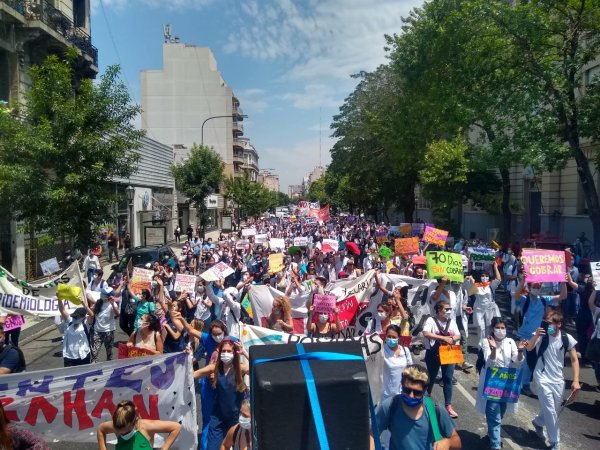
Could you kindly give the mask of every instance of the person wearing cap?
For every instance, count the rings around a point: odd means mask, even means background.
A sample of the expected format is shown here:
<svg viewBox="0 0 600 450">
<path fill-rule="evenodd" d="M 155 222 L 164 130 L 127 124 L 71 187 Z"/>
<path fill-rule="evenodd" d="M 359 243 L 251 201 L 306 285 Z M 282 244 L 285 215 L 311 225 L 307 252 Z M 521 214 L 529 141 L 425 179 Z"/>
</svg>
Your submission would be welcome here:
<svg viewBox="0 0 600 450">
<path fill-rule="evenodd" d="M 85 305 L 88 316 L 91 318 L 93 324 L 91 342 L 91 362 L 94 363 L 98 362 L 99 353 L 102 346 L 105 345 L 107 361 L 112 360 L 112 353 L 116 324 L 115 319 L 119 317 L 120 311 L 120 303 L 121 285 L 116 290 L 109 287 L 102 289 L 98 300 L 89 305 Z"/>
<path fill-rule="evenodd" d="M 63 342 L 63 359 L 64 367 L 77 366 L 91 363 L 91 349 L 89 341 L 89 331 L 90 325 L 86 318 L 86 309 L 83 307 L 78 307 L 71 315 L 65 310 L 63 301 L 59 300 L 58 305 L 61 318 L 66 324 Z"/>
<path fill-rule="evenodd" d="M 346 266 L 346 273 L 349 275 L 345 278 L 352 279 L 354 279 L 360 276 L 360 272 L 359 270 L 355 268 L 355 263 L 353 258 L 348 258 Z"/>
</svg>

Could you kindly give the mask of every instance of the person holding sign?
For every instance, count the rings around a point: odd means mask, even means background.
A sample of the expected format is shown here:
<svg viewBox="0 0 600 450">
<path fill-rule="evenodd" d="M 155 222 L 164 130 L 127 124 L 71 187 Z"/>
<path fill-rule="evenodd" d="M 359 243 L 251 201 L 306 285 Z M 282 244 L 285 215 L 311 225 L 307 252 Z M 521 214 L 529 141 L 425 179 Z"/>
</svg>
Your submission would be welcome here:
<svg viewBox="0 0 600 450">
<path fill-rule="evenodd" d="M 155 354 L 163 354 L 163 339 L 161 333 L 161 328 L 159 318 L 153 314 L 144 314 L 141 318 L 139 328 L 131 334 L 127 343 L 127 347 L 134 347 L 143 348 L 151 351 Z"/>
<path fill-rule="evenodd" d="M 565 355 L 569 353 L 573 374 L 572 388 L 573 393 L 569 398 L 574 399 L 576 394 L 581 388 L 579 381 L 579 362 L 575 347 L 577 342 L 570 334 L 560 332 L 563 325 L 563 314 L 558 311 L 552 311 L 545 315 L 546 320 L 542 327 L 537 328 L 534 335 L 528 342 L 527 351 L 532 352 L 535 348 L 537 352 L 537 361 L 534 372 L 533 379 L 538 387 L 538 395 L 540 406 L 540 413 L 534 418 L 532 422 L 536 432 L 541 439 L 545 440 L 544 431 L 544 426 L 547 432 L 551 450 L 559 450 L 560 444 L 559 412 L 563 404 L 563 393 L 565 385 L 563 372 Z"/>
<path fill-rule="evenodd" d="M 501 282 L 501 278 L 497 263 L 494 262 L 494 278 L 490 283 L 490 278 L 489 274 L 486 270 L 482 271 L 479 283 L 471 276 L 465 277 L 465 287 L 470 294 L 475 295 L 475 301 L 473 306 L 474 316 L 474 322 L 477 328 L 479 342 L 489 334 L 492 318 L 501 316 L 498 306 L 494 300 L 495 291 Z"/>
<path fill-rule="evenodd" d="M 307 324 L 307 333 L 312 337 L 318 338 L 325 337 L 333 339 L 334 335 L 338 333 L 341 329 L 339 318 L 339 309 L 336 307 L 332 310 L 335 317 L 335 323 L 331 323 L 330 318 L 330 313 L 322 311 L 318 312 L 318 320 L 316 324 L 313 320 L 315 307 L 314 303 L 310 303 Z"/>
<path fill-rule="evenodd" d="M 528 341 L 521 341 L 518 346 L 513 339 L 506 337 L 507 330 L 505 321 L 501 317 L 496 317 L 491 320 L 493 333 L 485 338 L 479 343 L 483 354 L 485 365 L 480 373 L 480 380 L 476 400 L 476 407 L 478 411 L 486 416 L 491 450 L 502 449 L 501 436 L 501 423 L 506 413 L 516 413 L 518 402 L 507 402 L 503 399 L 497 400 L 486 399 L 483 394 L 484 392 L 487 368 L 499 368 L 520 367 L 524 360 L 524 350 Z"/>
<path fill-rule="evenodd" d="M 436 315 L 427 319 L 423 328 L 423 334 L 426 351 L 425 356 L 425 360 L 430 380 L 434 380 L 441 366 L 442 374 L 443 388 L 446 410 L 452 419 L 459 417 L 452 407 L 453 384 L 452 381 L 455 364 L 441 364 L 439 353 L 440 346 L 445 345 L 455 345 L 459 343 L 461 336 L 455 320 L 451 320 L 452 310 L 451 305 L 445 301 L 439 301 L 435 306 L 435 311 Z M 427 389 L 429 395 L 431 395 L 434 383 L 430 383 Z"/>
</svg>

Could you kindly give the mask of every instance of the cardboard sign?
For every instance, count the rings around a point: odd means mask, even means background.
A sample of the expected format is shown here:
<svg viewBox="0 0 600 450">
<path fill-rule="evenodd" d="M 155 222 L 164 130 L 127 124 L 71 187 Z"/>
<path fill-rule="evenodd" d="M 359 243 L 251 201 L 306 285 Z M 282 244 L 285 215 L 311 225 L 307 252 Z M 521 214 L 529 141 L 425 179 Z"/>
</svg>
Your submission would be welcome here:
<svg viewBox="0 0 600 450">
<path fill-rule="evenodd" d="M 250 246 L 250 241 L 245 239 L 240 240 L 236 241 L 236 249 L 240 250 L 238 249 L 244 250 L 249 248 Z"/>
<path fill-rule="evenodd" d="M 446 275 L 450 281 L 464 282 L 463 268 L 461 255 L 448 252 L 434 251 L 426 252 L 427 269 L 428 277 L 438 279 Z"/>
<path fill-rule="evenodd" d="M 299 247 L 308 245 L 308 237 L 295 237 L 293 241 L 293 245 Z"/>
<path fill-rule="evenodd" d="M 388 231 L 388 236 L 393 237 L 398 237 L 401 235 L 400 226 L 390 226 L 389 230 Z M 409 231 L 410 233 L 410 228 Z"/>
<path fill-rule="evenodd" d="M 242 229 L 242 235 L 243 237 L 247 237 L 256 235 L 256 230 L 253 228 L 246 228 Z"/>
<path fill-rule="evenodd" d="M 318 313 L 333 313 L 336 305 L 336 295 L 331 295 L 315 294 L 313 297 L 314 311 Z"/>
<path fill-rule="evenodd" d="M 487 367 L 482 396 L 487 399 L 509 403 L 515 403 L 519 400 L 522 370 L 518 368 L 507 368 Z"/>
<path fill-rule="evenodd" d="M 399 228 L 399 232 L 401 236 L 406 236 L 411 235 L 412 225 L 413 224 L 407 223 L 402 223 Z"/>
<path fill-rule="evenodd" d="M 469 259 L 475 262 L 488 261 L 493 262 L 495 259 L 496 251 L 490 248 L 480 247 L 475 248 L 471 247 L 468 247 Z"/>
<path fill-rule="evenodd" d="M 134 267 L 130 282 L 131 289 L 136 296 L 141 295 L 142 290 L 145 289 L 151 290 L 151 285 L 152 279 L 154 275 L 154 271 L 137 267 Z"/>
<path fill-rule="evenodd" d="M 400 255 L 405 256 L 419 253 L 419 240 L 416 236 L 411 238 L 397 238 L 395 241 L 395 252 Z"/>
<path fill-rule="evenodd" d="M 600 290 L 600 262 L 592 262 L 590 263 L 593 279 L 596 284 L 595 288 L 596 290 Z"/>
<path fill-rule="evenodd" d="M 425 228 L 425 224 L 423 223 L 412 223 L 411 226 L 411 230 L 410 234 L 413 236 L 422 235 L 424 232 Z"/>
<path fill-rule="evenodd" d="M 461 345 L 440 345 L 439 350 L 440 364 L 444 365 L 453 364 L 462 364 L 464 361 L 464 357 L 462 351 Z"/>
<path fill-rule="evenodd" d="M 41 268 L 43 275 L 48 276 L 52 274 L 61 270 L 57 260 L 55 256 L 52 258 L 47 260 L 40 263 Z"/>
<path fill-rule="evenodd" d="M 384 258 L 389 258 L 391 257 L 393 253 L 391 249 L 389 247 L 385 246 L 381 246 L 379 250 L 379 255 L 383 257 Z"/>
<path fill-rule="evenodd" d="M 217 281 L 222 278 L 225 278 L 235 272 L 230 266 L 223 262 L 219 262 L 214 265 L 206 271 L 200 275 L 203 279 L 210 282 Z"/>
<path fill-rule="evenodd" d="M 425 229 L 423 237 L 423 241 L 440 246 L 440 247 L 444 247 L 448 236 L 448 231 L 443 230 L 427 226 Z"/>
<path fill-rule="evenodd" d="M 25 321 L 22 315 L 8 315 L 5 320 L 4 322 L 3 329 L 5 332 L 20 328 L 24 325 Z"/>
<path fill-rule="evenodd" d="M 275 254 L 270 254 L 268 258 L 269 266 L 269 273 L 272 273 L 271 274 L 280 272 L 284 270 L 285 266 L 283 262 L 283 253 L 279 253 Z"/>
<path fill-rule="evenodd" d="M 521 261 L 523 262 L 526 278 L 528 283 L 537 282 L 566 282 L 566 264 L 564 251 L 524 249 L 522 253 Z"/>
<path fill-rule="evenodd" d="M 177 274 L 175 279 L 174 290 L 178 292 L 183 292 L 194 293 L 195 291 L 197 277 L 194 275 L 181 274 Z"/>
<path fill-rule="evenodd" d="M 285 239 L 281 238 L 271 238 L 269 241 L 269 247 L 274 250 L 278 250 L 281 251 L 285 250 Z"/>
<path fill-rule="evenodd" d="M 415 265 L 426 265 L 427 261 L 425 256 L 421 255 L 414 255 L 411 260 L 414 266 Z"/>
<path fill-rule="evenodd" d="M 254 243 L 256 244 L 266 244 L 268 241 L 268 235 L 266 234 L 259 234 L 255 235 Z"/>
<path fill-rule="evenodd" d="M 154 355 L 154 353 L 148 349 L 132 346 L 134 347 L 130 347 L 123 343 L 118 343 L 118 359 L 134 358 L 139 357 Z"/>
<path fill-rule="evenodd" d="M 388 241 L 388 239 L 387 232 L 383 231 L 377 231 L 375 235 L 375 239 L 378 244 L 381 244 L 387 241 Z"/>
</svg>

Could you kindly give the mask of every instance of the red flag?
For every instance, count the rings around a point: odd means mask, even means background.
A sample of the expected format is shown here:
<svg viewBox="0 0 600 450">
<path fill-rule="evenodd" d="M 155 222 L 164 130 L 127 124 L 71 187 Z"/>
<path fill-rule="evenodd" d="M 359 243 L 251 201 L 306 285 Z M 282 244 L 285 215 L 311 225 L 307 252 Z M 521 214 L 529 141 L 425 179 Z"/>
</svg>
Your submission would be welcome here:
<svg viewBox="0 0 600 450">
<path fill-rule="evenodd" d="M 330 219 L 330 206 L 329 204 L 319 210 L 318 213 L 317 219 L 324 222 Z"/>
</svg>

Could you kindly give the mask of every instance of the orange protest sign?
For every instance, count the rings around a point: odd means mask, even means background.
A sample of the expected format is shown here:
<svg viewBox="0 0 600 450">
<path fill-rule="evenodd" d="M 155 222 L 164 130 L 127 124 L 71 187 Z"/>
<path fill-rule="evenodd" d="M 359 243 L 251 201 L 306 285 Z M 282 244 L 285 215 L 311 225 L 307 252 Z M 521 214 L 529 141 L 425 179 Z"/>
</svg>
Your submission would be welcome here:
<svg viewBox="0 0 600 450">
<path fill-rule="evenodd" d="M 399 238 L 395 239 L 395 250 L 396 254 L 405 256 L 419 253 L 419 240 L 417 236 L 412 238 Z"/>
<path fill-rule="evenodd" d="M 464 358 L 461 347 L 460 345 L 441 345 L 439 348 L 440 363 L 443 365 L 454 364 L 461 364 L 464 362 Z"/>
<path fill-rule="evenodd" d="M 448 236 L 448 231 L 434 228 L 429 226 L 427 226 L 424 233 L 423 237 L 423 241 L 440 246 L 440 247 L 444 247 Z"/>
<path fill-rule="evenodd" d="M 411 233 L 411 224 L 409 223 L 404 223 L 400 225 L 399 229 L 400 235 L 404 235 L 403 236 L 412 234 Z"/>
</svg>

